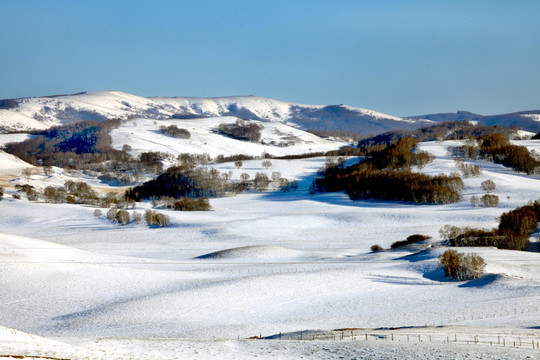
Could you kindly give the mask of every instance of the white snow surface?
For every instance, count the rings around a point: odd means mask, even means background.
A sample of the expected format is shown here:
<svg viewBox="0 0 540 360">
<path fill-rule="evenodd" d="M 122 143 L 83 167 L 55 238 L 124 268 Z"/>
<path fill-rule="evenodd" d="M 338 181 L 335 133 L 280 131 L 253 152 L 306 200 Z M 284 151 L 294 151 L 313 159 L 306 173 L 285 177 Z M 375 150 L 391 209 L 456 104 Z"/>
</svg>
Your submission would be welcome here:
<svg viewBox="0 0 540 360">
<path fill-rule="evenodd" d="M 436 206 L 374 201 L 351 201 L 342 193 L 309 195 L 308 187 L 316 171 L 325 163 L 324 157 L 299 160 L 273 160 L 270 169 L 262 169 L 260 160 L 245 161 L 239 170 L 230 163 L 219 164 L 219 171 L 232 171 L 233 180 L 243 172 L 279 172 L 285 177 L 300 180 L 297 192 L 252 192 L 211 200 L 212 212 L 176 212 L 158 209 L 171 217 L 170 228 L 151 228 L 141 223 L 122 226 L 93 215 L 95 208 L 76 205 L 36 203 L 8 198 L 0 200 L 0 283 L 2 290 L 0 325 L 0 354 L 103 359 L 248 358 L 404 358 L 470 359 L 475 358 L 538 358 L 540 351 L 531 344 L 540 340 L 540 253 L 483 248 L 463 248 L 458 251 L 478 253 L 487 261 L 487 276 L 471 282 L 447 281 L 438 267 L 437 256 L 446 249 L 440 245 L 438 230 L 446 224 L 487 228 L 495 227 L 499 215 L 540 197 L 540 177 L 520 174 L 494 163 L 475 161 L 483 170 L 482 176 L 465 179 L 463 199 L 455 204 Z M 419 147 L 437 156 L 435 161 L 421 170 L 428 174 L 449 173 L 457 170 L 446 148 L 457 142 L 422 142 Z M 501 203 L 497 208 L 472 207 L 469 197 L 483 194 L 480 183 L 492 178 Z M 397 250 L 372 253 L 369 246 L 378 244 L 388 249 L 393 242 L 417 233 L 433 236 L 425 243 Z M 540 141 L 531 140 L 519 143 L 540 151 Z M 131 211 L 144 212 L 151 204 L 139 203 Z M 50 178 L 34 176 L 31 180 L 44 186 Z M 260 335 L 266 340 L 246 340 Z M 473 344 L 476 334 L 481 343 Z"/>
<path fill-rule="evenodd" d="M 540 114 L 526 114 L 522 115 L 522 116 L 530 118 L 535 121 L 540 121 Z"/>
</svg>

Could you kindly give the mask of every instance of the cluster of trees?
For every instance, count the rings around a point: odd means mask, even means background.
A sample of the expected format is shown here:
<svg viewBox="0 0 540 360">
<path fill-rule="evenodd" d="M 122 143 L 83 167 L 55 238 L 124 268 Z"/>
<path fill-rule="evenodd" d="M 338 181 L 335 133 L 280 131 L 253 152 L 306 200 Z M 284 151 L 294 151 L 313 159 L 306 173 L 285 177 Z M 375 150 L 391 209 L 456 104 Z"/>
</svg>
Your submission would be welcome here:
<svg viewBox="0 0 540 360">
<path fill-rule="evenodd" d="M 237 194 L 243 191 L 253 188 L 260 191 L 264 191 L 268 189 L 270 185 L 285 192 L 297 190 L 299 184 L 295 181 L 290 181 L 281 177 L 280 172 L 273 172 L 271 177 L 262 172 L 257 172 L 252 180 L 247 172 L 240 175 L 240 182 L 230 181 L 232 172 L 222 173 L 214 168 L 195 168 L 187 166 L 173 166 L 161 173 L 157 178 L 131 188 L 126 191 L 125 198 L 134 201 L 141 201 L 145 199 L 165 199 L 169 198 L 174 199 L 188 198 L 195 199 L 204 199 L 218 197 L 233 194 Z M 201 209 L 204 207 L 201 202 Z"/>
<path fill-rule="evenodd" d="M 114 192 L 108 192 L 105 196 L 101 196 L 87 183 L 69 180 L 59 187 L 47 186 L 41 191 L 28 184 L 18 185 L 15 186 L 18 191 L 26 194 L 29 201 L 36 201 L 40 200 L 51 203 L 86 204 L 108 208 L 112 206 L 116 208 L 121 209 L 134 205 L 133 201 L 125 198 L 123 194 L 119 194 Z M 20 196 L 15 197 L 20 199 Z"/>
<path fill-rule="evenodd" d="M 262 126 L 255 123 L 249 122 L 239 119 L 234 123 L 228 124 L 224 123 L 220 124 L 218 128 L 218 132 L 225 135 L 232 137 L 236 139 L 249 141 L 252 142 L 259 142 L 261 138 L 261 134 Z"/>
<path fill-rule="evenodd" d="M 52 203 L 63 203 L 96 204 L 100 203 L 100 198 L 96 192 L 87 183 L 68 180 L 63 187 L 56 187 L 48 186 L 44 188 L 42 196 L 45 201 Z"/>
<path fill-rule="evenodd" d="M 183 197 L 177 200 L 172 200 L 168 202 L 167 207 L 175 211 L 207 211 L 212 210 L 208 199 L 204 198 L 197 198 L 195 199 L 187 197 Z"/>
<path fill-rule="evenodd" d="M 470 200 L 473 205 L 473 206 L 478 207 L 480 203 L 486 207 L 497 207 L 499 204 L 499 200 L 498 196 L 491 194 L 484 194 L 483 196 L 479 197 L 475 195 L 472 196 Z"/>
<path fill-rule="evenodd" d="M 227 181 L 227 177 L 214 168 L 209 169 L 205 168 L 189 168 L 182 166 L 172 166 L 162 173 L 155 179 L 151 180 L 127 190 L 125 196 L 129 199 L 136 201 L 141 201 L 145 199 L 165 197 L 169 197 L 177 199 L 185 197 L 196 198 L 208 198 L 220 196 L 235 190 Z"/>
<path fill-rule="evenodd" d="M 484 273 L 486 264 L 483 258 L 475 254 L 467 254 L 459 253 L 455 250 L 449 249 L 439 256 L 439 263 L 446 275 L 451 279 L 456 279 L 462 281 L 476 279 L 480 278 Z"/>
<path fill-rule="evenodd" d="M 529 237 L 538 227 L 540 220 L 540 201 L 537 200 L 526 205 L 504 213 L 500 217 L 498 227 L 490 230 L 482 229 L 476 229 L 468 227 L 459 227 L 447 225 L 443 227 L 440 231 L 441 238 L 447 240 L 450 245 L 459 247 L 468 246 L 493 246 L 501 249 L 526 250 L 530 244 Z"/>
<path fill-rule="evenodd" d="M 408 245 L 414 244 L 423 241 L 430 239 L 432 237 L 428 236 L 419 234 L 416 234 L 408 236 L 406 240 L 398 241 L 392 243 L 391 248 L 394 249 Z"/>
<path fill-rule="evenodd" d="M 108 220 L 119 223 L 121 225 L 126 225 L 133 222 L 137 223 L 137 224 L 141 222 L 143 217 L 139 212 L 134 211 L 130 214 L 128 210 L 120 208 L 115 207 L 111 207 L 107 212 L 106 216 Z M 156 226 L 161 227 L 170 226 L 170 220 L 168 216 L 164 214 L 157 212 L 153 210 L 145 210 L 144 218 L 147 224 L 152 227 Z M 102 215 L 102 211 L 97 208 L 94 212 L 95 217 L 99 217 Z"/>
<path fill-rule="evenodd" d="M 81 169 L 85 164 L 98 163 L 113 160 L 124 162 L 130 157 L 126 152 L 112 149 L 109 131 L 120 124 L 120 120 L 115 119 L 102 122 L 92 121 L 84 121 L 72 124 L 52 128 L 32 133 L 36 137 L 17 143 L 10 143 L 5 146 L 5 151 L 14 155 L 33 165 L 46 165 Z"/>
<path fill-rule="evenodd" d="M 188 139 L 191 137 L 191 133 L 186 129 L 182 128 L 179 128 L 175 125 L 172 125 L 168 126 L 162 126 L 160 127 L 160 131 L 165 134 L 176 138 L 184 139 Z"/>
<path fill-rule="evenodd" d="M 538 172 L 540 165 L 540 161 L 531 154 L 526 147 L 511 144 L 506 135 L 495 133 L 477 137 L 475 143 L 452 148 L 451 151 L 453 156 L 462 158 L 475 159 L 482 159 L 495 162 L 512 168 L 517 171 L 524 172 L 530 175 Z"/>
<path fill-rule="evenodd" d="M 367 199 L 404 201 L 409 202 L 425 204 L 443 204 L 454 203 L 459 201 L 463 183 L 460 177 L 444 175 L 431 176 L 406 170 L 400 170 L 388 171 L 359 167 L 357 170 L 345 178 L 344 190 L 352 200 Z"/>
<path fill-rule="evenodd" d="M 512 238 L 528 238 L 532 232 L 536 230 L 540 221 L 540 199 L 508 212 L 503 213 L 500 218 L 498 231 L 500 235 Z"/>
<path fill-rule="evenodd" d="M 119 209 L 115 207 L 111 207 L 107 213 L 107 219 L 114 222 L 118 222 L 121 225 L 127 225 L 131 220 L 131 216 L 129 212 L 125 209 Z M 133 221 L 139 223 L 141 219 L 141 215 L 135 211 L 133 214 Z M 95 216 L 100 216 L 102 212 L 97 209 L 94 213 Z"/>
<path fill-rule="evenodd" d="M 415 173 L 410 170 L 412 165 L 423 166 L 432 160 L 432 156 L 426 152 L 418 151 L 413 151 L 419 140 L 408 138 L 403 138 L 387 147 L 381 146 L 375 146 L 371 147 L 364 161 L 346 168 L 339 164 L 328 164 L 319 177 L 315 179 L 312 185 L 312 192 L 345 191 L 352 200 L 362 199 L 395 200 L 428 204 L 440 204 L 453 203 L 459 201 L 463 187 L 463 182 L 458 175 L 443 175 L 431 176 L 419 173 Z"/>
</svg>

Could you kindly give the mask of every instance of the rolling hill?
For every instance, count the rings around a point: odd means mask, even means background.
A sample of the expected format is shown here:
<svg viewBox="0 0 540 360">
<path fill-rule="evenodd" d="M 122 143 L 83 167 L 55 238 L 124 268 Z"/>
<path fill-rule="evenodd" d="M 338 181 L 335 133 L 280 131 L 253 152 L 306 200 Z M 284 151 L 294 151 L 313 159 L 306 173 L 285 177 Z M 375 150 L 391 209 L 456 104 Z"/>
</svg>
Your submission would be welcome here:
<svg viewBox="0 0 540 360">
<path fill-rule="evenodd" d="M 292 103 L 254 96 L 244 96 L 209 98 L 179 97 L 158 97 L 146 98 L 122 92 L 94 92 L 55 96 L 0 100 L 0 132 L 8 132 L 46 128 L 54 125 L 65 124 L 83 120 L 103 120 L 107 118 L 140 118 L 161 120 L 168 119 L 185 119 L 232 116 L 244 119 L 286 123 L 307 130 L 333 130 L 372 133 L 379 133 L 394 129 L 413 129 L 432 124 L 432 120 L 420 119 L 405 119 L 366 109 L 341 105 L 308 105 Z"/>
</svg>

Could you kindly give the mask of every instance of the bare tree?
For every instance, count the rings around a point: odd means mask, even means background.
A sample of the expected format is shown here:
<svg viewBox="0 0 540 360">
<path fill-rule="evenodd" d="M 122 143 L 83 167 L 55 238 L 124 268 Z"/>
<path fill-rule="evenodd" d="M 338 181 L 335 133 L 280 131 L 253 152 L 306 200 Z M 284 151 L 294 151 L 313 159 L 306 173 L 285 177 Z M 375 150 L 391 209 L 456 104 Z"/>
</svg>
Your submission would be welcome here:
<svg viewBox="0 0 540 360">
<path fill-rule="evenodd" d="M 254 188 L 260 191 L 263 191 L 267 189 L 271 181 L 270 180 L 266 174 L 258 172 L 255 176 L 254 181 Z"/>
<path fill-rule="evenodd" d="M 130 215 L 128 211 L 123 209 L 116 212 L 115 219 L 116 220 L 122 225 L 126 225 L 130 220 Z"/>
<path fill-rule="evenodd" d="M 498 196 L 490 194 L 484 194 L 480 199 L 483 204 L 487 207 L 495 207 L 499 205 L 499 200 Z"/>
</svg>

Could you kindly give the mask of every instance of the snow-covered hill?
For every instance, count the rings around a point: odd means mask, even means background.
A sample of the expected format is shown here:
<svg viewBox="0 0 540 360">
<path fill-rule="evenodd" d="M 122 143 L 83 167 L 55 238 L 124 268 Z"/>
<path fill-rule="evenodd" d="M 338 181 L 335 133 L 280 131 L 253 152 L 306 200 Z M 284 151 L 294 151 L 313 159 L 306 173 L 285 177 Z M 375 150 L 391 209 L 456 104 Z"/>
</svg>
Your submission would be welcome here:
<svg viewBox="0 0 540 360">
<path fill-rule="evenodd" d="M 182 153 L 202 154 L 206 153 L 213 157 L 220 155 L 226 156 L 240 154 L 258 156 L 265 152 L 272 155 L 278 156 L 335 150 L 347 143 L 324 139 L 312 134 L 278 122 L 265 122 L 253 121 L 262 127 L 260 143 L 239 140 L 217 133 L 216 130 L 220 124 L 234 123 L 237 119 L 233 117 L 222 117 L 191 120 L 167 120 L 157 121 L 146 119 L 134 119 L 133 121 L 123 122 L 120 127 L 111 131 L 111 135 L 114 149 L 122 149 L 125 143 L 132 148 L 131 154 L 136 156 L 143 152 L 156 151 L 167 153 L 176 156 Z M 164 134 L 159 130 L 160 126 L 175 125 L 179 128 L 188 130 L 191 135 L 189 139 L 179 139 Z"/>
<path fill-rule="evenodd" d="M 94 92 L 65 95 L 4 100 L 0 100 L 0 132 L 17 131 L 28 129 L 36 129 L 83 120 L 102 120 L 110 118 L 182 119 L 231 116 L 246 119 L 286 123 L 310 130 L 329 130 L 352 131 L 368 133 L 378 133 L 396 129 L 411 129 L 429 125 L 433 121 L 422 119 L 405 119 L 366 109 L 341 105 L 308 105 L 292 103 L 254 96 L 243 96 L 208 98 L 180 97 L 157 97 L 147 98 L 113 90 L 112 92 Z"/>
<path fill-rule="evenodd" d="M 526 111 L 504 114 L 486 115 L 482 115 L 464 111 L 459 111 L 455 113 L 445 113 L 433 114 L 409 117 L 406 119 L 415 120 L 427 119 L 438 122 L 448 121 L 467 120 L 471 121 L 475 123 L 487 126 L 499 125 L 500 126 L 515 126 L 519 129 L 525 130 L 534 133 L 540 133 L 540 110 L 536 110 L 534 111 Z"/>
</svg>

